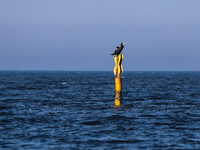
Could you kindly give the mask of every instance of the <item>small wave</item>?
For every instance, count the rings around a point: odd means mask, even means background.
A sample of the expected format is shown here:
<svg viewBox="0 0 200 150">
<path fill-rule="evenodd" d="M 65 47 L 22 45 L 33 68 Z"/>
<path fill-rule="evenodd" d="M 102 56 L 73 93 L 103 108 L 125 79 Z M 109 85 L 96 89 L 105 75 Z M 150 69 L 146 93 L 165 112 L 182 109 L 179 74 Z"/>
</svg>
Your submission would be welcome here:
<svg viewBox="0 0 200 150">
<path fill-rule="evenodd" d="M 74 82 L 62 82 L 59 84 L 74 84 Z"/>
<path fill-rule="evenodd" d="M 100 121 L 96 120 L 94 121 L 83 122 L 82 124 L 87 125 L 98 125 L 102 124 Z"/>
<path fill-rule="evenodd" d="M 60 84 L 69 84 L 67 82 L 63 82 Z"/>
</svg>

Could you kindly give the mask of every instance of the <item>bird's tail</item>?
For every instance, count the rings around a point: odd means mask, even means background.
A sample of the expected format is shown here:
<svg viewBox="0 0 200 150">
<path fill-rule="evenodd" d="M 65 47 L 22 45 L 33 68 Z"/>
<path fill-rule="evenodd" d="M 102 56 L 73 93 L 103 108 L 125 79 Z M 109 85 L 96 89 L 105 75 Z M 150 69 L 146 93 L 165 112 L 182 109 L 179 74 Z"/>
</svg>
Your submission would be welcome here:
<svg viewBox="0 0 200 150">
<path fill-rule="evenodd" d="M 110 55 L 116 55 L 114 53 Z"/>
</svg>

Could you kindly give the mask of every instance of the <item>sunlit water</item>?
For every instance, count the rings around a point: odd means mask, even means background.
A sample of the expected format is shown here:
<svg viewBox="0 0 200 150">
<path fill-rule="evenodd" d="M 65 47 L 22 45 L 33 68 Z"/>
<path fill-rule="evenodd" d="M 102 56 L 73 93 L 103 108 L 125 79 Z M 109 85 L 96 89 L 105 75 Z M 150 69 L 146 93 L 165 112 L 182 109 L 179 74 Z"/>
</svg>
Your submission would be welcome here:
<svg viewBox="0 0 200 150">
<path fill-rule="evenodd" d="M 30 72 L 22 71 L 0 71 L 0 149 L 97 149 L 194 149 L 199 149 L 200 145 L 200 72 L 124 72 L 122 80 L 122 87 L 123 107 L 119 108 L 114 107 L 114 76 L 112 72 L 38 72 L 34 71 Z"/>
</svg>

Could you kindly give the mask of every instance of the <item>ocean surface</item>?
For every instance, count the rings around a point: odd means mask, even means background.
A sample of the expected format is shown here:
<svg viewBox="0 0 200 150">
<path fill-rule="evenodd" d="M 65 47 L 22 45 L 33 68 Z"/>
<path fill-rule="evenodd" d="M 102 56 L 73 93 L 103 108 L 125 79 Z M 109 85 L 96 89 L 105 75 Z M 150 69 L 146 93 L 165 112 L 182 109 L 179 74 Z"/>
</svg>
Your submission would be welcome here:
<svg viewBox="0 0 200 150">
<path fill-rule="evenodd" d="M 114 107 L 115 87 L 115 78 L 112 72 L 94 72 L 62 71 L 58 72 L 54 71 L 0 71 L 0 149 L 27 149 L 31 150 L 52 149 L 52 150 L 59 149 L 101 149 L 99 150 L 108 149 L 131 149 L 176 150 L 187 149 L 196 150 L 200 148 L 200 72 L 124 72 L 122 79 L 122 107 Z"/>
</svg>

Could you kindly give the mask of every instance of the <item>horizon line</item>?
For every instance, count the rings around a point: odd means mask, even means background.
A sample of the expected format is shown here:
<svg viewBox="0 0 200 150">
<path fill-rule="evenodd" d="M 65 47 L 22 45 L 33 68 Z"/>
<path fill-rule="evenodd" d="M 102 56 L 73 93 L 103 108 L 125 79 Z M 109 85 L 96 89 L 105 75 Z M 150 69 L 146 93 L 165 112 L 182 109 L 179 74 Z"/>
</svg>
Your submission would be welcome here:
<svg viewBox="0 0 200 150">
<path fill-rule="evenodd" d="M 67 71 L 74 72 L 78 72 L 76 71 L 81 72 L 102 72 L 100 71 L 105 72 L 113 72 L 113 70 L 40 70 L 42 69 L 36 70 L 20 70 L 22 69 L 16 70 L 11 70 L 7 69 L 9 70 L 0 70 L 1 71 L 44 71 L 42 72 L 47 71 L 57 72 L 55 71 L 59 72 L 57 71 L 63 72 Z M 127 71 L 122 71 L 125 72 L 200 72 L 200 70 L 125 70 Z"/>
</svg>

